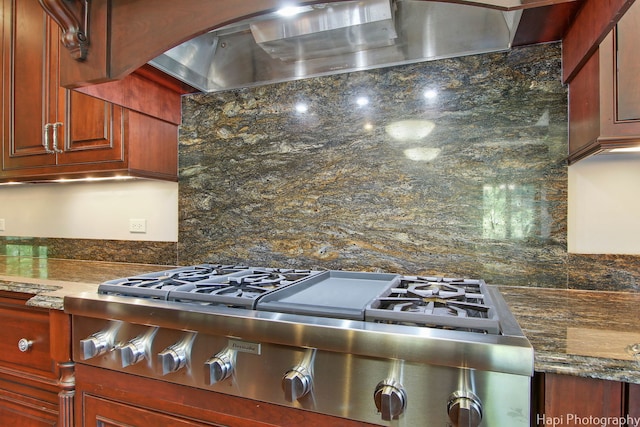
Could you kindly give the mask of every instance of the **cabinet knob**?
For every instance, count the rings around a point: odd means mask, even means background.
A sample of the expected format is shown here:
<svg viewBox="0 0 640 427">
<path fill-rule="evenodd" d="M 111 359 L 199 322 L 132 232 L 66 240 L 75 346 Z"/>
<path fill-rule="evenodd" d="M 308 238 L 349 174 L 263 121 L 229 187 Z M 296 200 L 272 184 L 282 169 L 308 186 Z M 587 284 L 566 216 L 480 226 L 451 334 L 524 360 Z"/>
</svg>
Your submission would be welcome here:
<svg viewBox="0 0 640 427">
<path fill-rule="evenodd" d="M 33 344 L 33 341 L 25 338 L 23 338 L 18 341 L 18 349 L 22 352 L 26 352 L 30 350 Z"/>
</svg>

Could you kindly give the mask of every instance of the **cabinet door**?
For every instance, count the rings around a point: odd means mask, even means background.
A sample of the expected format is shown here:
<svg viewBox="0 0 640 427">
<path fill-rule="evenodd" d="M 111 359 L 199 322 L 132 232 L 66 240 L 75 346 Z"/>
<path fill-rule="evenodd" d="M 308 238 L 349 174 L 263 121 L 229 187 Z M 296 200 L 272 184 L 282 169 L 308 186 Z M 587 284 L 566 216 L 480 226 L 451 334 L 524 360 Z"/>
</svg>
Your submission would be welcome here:
<svg viewBox="0 0 640 427">
<path fill-rule="evenodd" d="M 191 427 L 213 426 L 214 424 L 191 421 L 167 414 L 162 414 L 157 411 L 153 411 L 89 395 L 84 395 L 84 402 L 83 425 L 88 426 L 118 427 L 127 426 L 135 427 L 152 426 Z"/>
<path fill-rule="evenodd" d="M 537 414 L 537 425 L 547 425 L 548 420 L 558 419 L 563 421 L 564 425 L 573 425 L 577 423 L 576 417 L 584 418 L 595 417 L 593 418 L 612 417 L 618 418 L 624 416 L 624 390 L 623 383 L 615 381 L 600 380 L 566 375 L 545 374 L 544 381 L 544 414 Z"/>
<path fill-rule="evenodd" d="M 47 17 L 37 1 L 5 0 L 3 6 L 3 120 L 3 170 L 52 165 L 56 162 L 56 155 L 47 153 L 43 144 L 44 126 L 56 118 L 57 85 L 53 86 L 51 76 L 57 81 L 57 61 L 52 61 L 45 48 L 57 33 L 57 29 Z"/>
<path fill-rule="evenodd" d="M 616 83 L 617 91 L 617 121 L 640 120 L 640 57 L 638 54 L 638 45 L 640 42 L 640 4 L 631 7 L 620 20 L 616 27 L 617 73 L 617 79 Z"/>
<path fill-rule="evenodd" d="M 21 427 L 53 427 L 57 426 L 57 415 L 46 412 L 42 408 L 38 408 L 37 405 L 31 406 L 18 401 L 5 400 L 0 395 L 0 425 L 4 426 Z"/>
<path fill-rule="evenodd" d="M 58 63 L 59 53 L 59 28 L 46 14 L 36 1 L 6 0 L 4 7 L 4 50 L 5 68 L 3 72 L 4 98 L 4 170 L 16 170 L 21 176 L 52 174 L 59 172 L 82 172 L 77 169 L 72 170 L 56 169 L 60 166 L 85 164 L 89 170 L 97 163 L 125 161 L 122 138 L 124 122 L 122 108 L 100 99 L 60 87 Z M 59 151 L 54 154 L 47 151 Z"/>
<path fill-rule="evenodd" d="M 615 28 L 603 41 L 600 46 L 600 95 L 601 139 L 603 144 L 617 145 L 615 144 L 637 145 L 640 137 L 640 57 L 637 53 L 637 47 L 640 42 L 640 3 L 634 3 L 622 17 Z"/>
<path fill-rule="evenodd" d="M 640 419 L 640 384 L 629 384 L 628 399 L 628 415 L 635 419 Z"/>
<path fill-rule="evenodd" d="M 58 155 L 58 165 L 85 164 L 89 170 L 95 163 L 118 161 L 125 161 L 125 156 L 123 145 L 123 131 L 124 121 L 122 108 L 108 102 L 74 91 L 61 88 L 61 95 L 60 110 L 64 112 L 58 123 L 63 123 L 61 127 L 57 128 L 60 145 L 64 140 L 63 152 Z"/>
</svg>

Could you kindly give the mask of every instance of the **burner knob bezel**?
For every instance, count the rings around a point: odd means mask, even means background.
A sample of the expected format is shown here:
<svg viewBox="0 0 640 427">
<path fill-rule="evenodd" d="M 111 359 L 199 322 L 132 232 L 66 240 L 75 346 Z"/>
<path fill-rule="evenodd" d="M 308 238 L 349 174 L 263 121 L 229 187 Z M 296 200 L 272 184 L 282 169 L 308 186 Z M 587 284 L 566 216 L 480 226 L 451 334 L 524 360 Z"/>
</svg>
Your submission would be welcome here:
<svg viewBox="0 0 640 427">
<path fill-rule="evenodd" d="M 382 420 L 389 421 L 396 419 L 405 411 L 407 403 L 407 395 L 403 386 L 398 381 L 387 379 L 377 384 L 374 394 L 374 401 L 377 409 L 381 416 Z"/>
<path fill-rule="evenodd" d="M 483 413 L 482 403 L 478 397 L 473 393 L 469 391 L 456 391 L 450 395 L 447 407 L 448 416 L 454 427 L 463 426 L 478 427 L 482 421 Z"/>
<path fill-rule="evenodd" d="M 211 385 L 221 382 L 230 377 L 234 370 L 236 355 L 236 351 L 231 349 L 225 349 L 209 359 L 205 363 L 205 380 L 206 384 Z"/>
<path fill-rule="evenodd" d="M 308 394 L 311 390 L 312 386 L 312 377 L 310 372 L 305 366 L 297 366 L 286 372 L 282 379 L 281 384 L 285 397 L 288 402 L 292 403 Z"/>
<path fill-rule="evenodd" d="M 167 348 L 158 354 L 158 361 L 161 375 L 164 376 L 170 373 L 176 372 L 186 365 L 187 357 L 186 352 L 183 346 L 174 345 Z"/>
<path fill-rule="evenodd" d="M 136 337 L 118 348 L 122 366 L 124 368 L 128 366 L 134 365 L 140 362 L 145 359 L 146 353 L 146 348 L 145 341 L 139 337 Z"/>
<path fill-rule="evenodd" d="M 113 343 L 110 334 L 101 330 L 101 332 L 97 332 L 84 339 L 79 342 L 83 360 L 87 360 L 103 354 L 113 347 Z"/>
</svg>

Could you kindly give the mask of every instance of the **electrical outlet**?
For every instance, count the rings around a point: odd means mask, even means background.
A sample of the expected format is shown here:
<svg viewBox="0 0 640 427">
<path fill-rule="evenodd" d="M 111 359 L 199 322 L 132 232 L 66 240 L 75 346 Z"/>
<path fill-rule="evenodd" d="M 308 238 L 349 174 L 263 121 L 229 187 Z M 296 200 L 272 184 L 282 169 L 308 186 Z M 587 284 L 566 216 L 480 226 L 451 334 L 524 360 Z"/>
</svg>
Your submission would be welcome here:
<svg viewBox="0 0 640 427">
<path fill-rule="evenodd" d="M 5 219 L 0 219 L 0 231 L 5 231 Z"/>
<path fill-rule="evenodd" d="M 130 219 L 129 222 L 129 232 L 134 233 L 146 233 L 146 219 Z"/>
</svg>

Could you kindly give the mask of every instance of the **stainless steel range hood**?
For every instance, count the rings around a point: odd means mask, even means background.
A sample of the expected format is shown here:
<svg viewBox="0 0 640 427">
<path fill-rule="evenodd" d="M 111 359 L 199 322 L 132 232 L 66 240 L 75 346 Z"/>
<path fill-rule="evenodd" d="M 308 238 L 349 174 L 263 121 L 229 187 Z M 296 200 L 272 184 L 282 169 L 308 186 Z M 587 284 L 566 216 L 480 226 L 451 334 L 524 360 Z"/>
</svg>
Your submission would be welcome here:
<svg viewBox="0 0 640 427">
<path fill-rule="evenodd" d="M 506 50 L 510 48 L 521 16 L 522 10 L 505 11 L 496 8 L 432 1 L 392 0 L 364 0 L 340 2 L 298 7 L 280 12 L 293 12 L 292 16 L 275 12 L 230 25 L 208 33 L 186 42 L 153 59 L 150 64 L 204 92 L 213 92 L 305 78 L 472 54 Z"/>
</svg>

